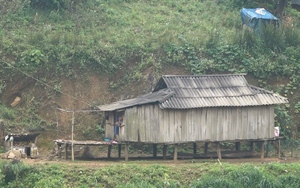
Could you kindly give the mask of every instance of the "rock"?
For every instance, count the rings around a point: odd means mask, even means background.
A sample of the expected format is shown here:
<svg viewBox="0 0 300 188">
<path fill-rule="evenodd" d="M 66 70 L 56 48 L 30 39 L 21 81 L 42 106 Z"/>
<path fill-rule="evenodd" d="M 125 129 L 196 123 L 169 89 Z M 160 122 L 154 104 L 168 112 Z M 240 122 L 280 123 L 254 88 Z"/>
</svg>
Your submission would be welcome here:
<svg viewBox="0 0 300 188">
<path fill-rule="evenodd" d="M 21 99 L 20 97 L 16 97 L 12 103 L 11 104 L 12 107 L 14 107 L 18 105 L 20 103 Z"/>
<path fill-rule="evenodd" d="M 11 151 L 6 152 L 8 153 L 7 158 L 9 159 L 13 159 L 18 158 L 16 159 L 21 159 L 21 152 L 18 150 L 15 150 Z"/>
</svg>

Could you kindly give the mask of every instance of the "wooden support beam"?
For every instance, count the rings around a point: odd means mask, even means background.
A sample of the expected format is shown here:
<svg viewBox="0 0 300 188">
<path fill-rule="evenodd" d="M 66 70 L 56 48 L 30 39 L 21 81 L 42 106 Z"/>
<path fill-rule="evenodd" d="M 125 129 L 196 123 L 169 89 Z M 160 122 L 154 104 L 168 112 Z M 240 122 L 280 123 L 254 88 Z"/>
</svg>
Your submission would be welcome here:
<svg viewBox="0 0 300 188">
<path fill-rule="evenodd" d="M 118 158 L 121 158 L 121 151 L 122 147 L 121 146 L 123 145 L 119 144 L 118 145 Z"/>
<path fill-rule="evenodd" d="M 129 156 L 128 158 L 129 152 L 129 145 L 127 142 L 125 145 L 125 154 L 124 152 L 125 156 L 125 161 L 128 162 L 128 160 Z"/>
<path fill-rule="evenodd" d="M 163 147 L 163 158 L 165 161 L 166 157 L 167 149 L 168 145 L 164 144 Z"/>
<path fill-rule="evenodd" d="M 108 152 L 107 157 L 110 158 L 111 156 L 111 151 L 112 145 L 108 145 Z"/>
<path fill-rule="evenodd" d="M 173 160 L 177 160 L 178 158 L 178 144 L 175 144 L 174 147 L 174 151 Z"/>
<path fill-rule="evenodd" d="M 236 151 L 240 151 L 240 142 L 236 142 L 235 145 Z"/>
<path fill-rule="evenodd" d="M 68 144 L 65 144 L 65 160 L 69 159 L 68 158 L 67 151 L 68 153 Z"/>
<path fill-rule="evenodd" d="M 217 152 L 218 158 L 221 162 L 222 159 L 221 152 L 220 142 L 217 142 Z"/>
<path fill-rule="evenodd" d="M 205 142 L 204 147 L 204 153 L 207 154 L 208 150 L 208 142 Z"/>
<path fill-rule="evenodd" d="M 195 156 L 197 153 L 197 143 L 195 141 L 193 144 L 193 152 Z"/>
<path fill-rule="evenodd" d="M 252 140 L 250 143 L 250 150 L 251 152 L 255 151 L 255 149 L 254 142 Z"/>
<path fill-rule="evenodd" d="M 262 141 L 261 144 L 261 159 L 264 159 L 264 145 L 265 141 Z"/>
<path fill-rule="evenodd" d="M 282 157 L 281 156 L 281 152 L 280 154 L 281 151 L 280 146 L 280 139 L 278 139 L 277 142 L 278 146 L 277 150 L 278 154 L 278 158 Z"/>
<path fill-rule="evenodd" d="M 38 136 L 36 136 L 34 140 L 34 144 L 37 144 L 38 138 Z"/>
<path fill-rule="evenodd" d="M 157 144 L 153 144 L 153 158 L 156 158 L 157 156 Z"/>
</svg>

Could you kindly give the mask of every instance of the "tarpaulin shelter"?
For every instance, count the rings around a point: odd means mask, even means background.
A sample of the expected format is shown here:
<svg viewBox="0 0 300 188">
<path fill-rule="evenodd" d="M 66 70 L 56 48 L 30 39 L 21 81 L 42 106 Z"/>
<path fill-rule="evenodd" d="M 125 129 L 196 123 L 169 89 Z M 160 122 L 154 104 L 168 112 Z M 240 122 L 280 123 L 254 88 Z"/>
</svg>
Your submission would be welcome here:
<svg viewBox="0 0 300 188">
<path fill-rule="evenodd" d="M 241 11 L 241 13 L 242 23 L 247 26 L 251 28 L 253 28 L 254 32 L 259 33 L 261 32 L 262 28 L 268 24 L 278 25 L 279 23 L 279 19 L 263 8 L 249 9 L 243 8 Z"/>
</svg>

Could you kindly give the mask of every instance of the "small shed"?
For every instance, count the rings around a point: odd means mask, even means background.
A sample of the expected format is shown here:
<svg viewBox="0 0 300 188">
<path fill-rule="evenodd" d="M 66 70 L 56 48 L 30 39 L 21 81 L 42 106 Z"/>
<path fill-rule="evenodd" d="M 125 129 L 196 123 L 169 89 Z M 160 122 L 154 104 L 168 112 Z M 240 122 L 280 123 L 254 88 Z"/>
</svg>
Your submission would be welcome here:
<svg viewBox="0 0 300 188">
<path fill-rule="evenodd" d="M 38 149 L 36 145 L 38 137 L 41 134 L 39 133 L 8 133 L 5 137 L 4 139 L 5 143 L 5 150 L 8 151 L 18 150 L 21 154 L 22 157 L 27 158 L 34 158 L 38 157 Z"/>
<path fill-rule="evenodd" d="M 245 74 L 222 74 L 220 75 L 165 75 L 161 77 L 152 93 L 147 94 L 131 99 L 116 102 L 98 107 L 100 110 L 105 112 L 106 122 L 106 129 L 105 133 L 106 137 L 118 139 L 116 141 L 128 143 L 131 142 L 162 144 L 174 144 L 194 142 L 215 142 L 245 140 L 264 140 L 274 138 L 274 104 L 288 103 L 287 99 L 277 94 L 267 90 L 250 85 L 245 78 Z M 115 123 L 121 116 L 123 126 L 118 126 L 117 132 Z"/>
</svg>

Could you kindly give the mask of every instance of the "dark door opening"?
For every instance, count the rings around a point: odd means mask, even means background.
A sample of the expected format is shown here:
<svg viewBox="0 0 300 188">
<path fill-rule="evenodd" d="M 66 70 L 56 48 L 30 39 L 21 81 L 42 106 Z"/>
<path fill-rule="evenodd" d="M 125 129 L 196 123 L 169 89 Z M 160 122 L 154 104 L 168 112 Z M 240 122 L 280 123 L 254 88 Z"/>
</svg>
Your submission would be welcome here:
<svg viewBox="0 0 300 188">
<path fill-rule="evenodd" d="M 31 148 L 29 147 L 25 147 L 25 152 L 28 158 L 29 157 L 31 156 Z"/>
</svg>

